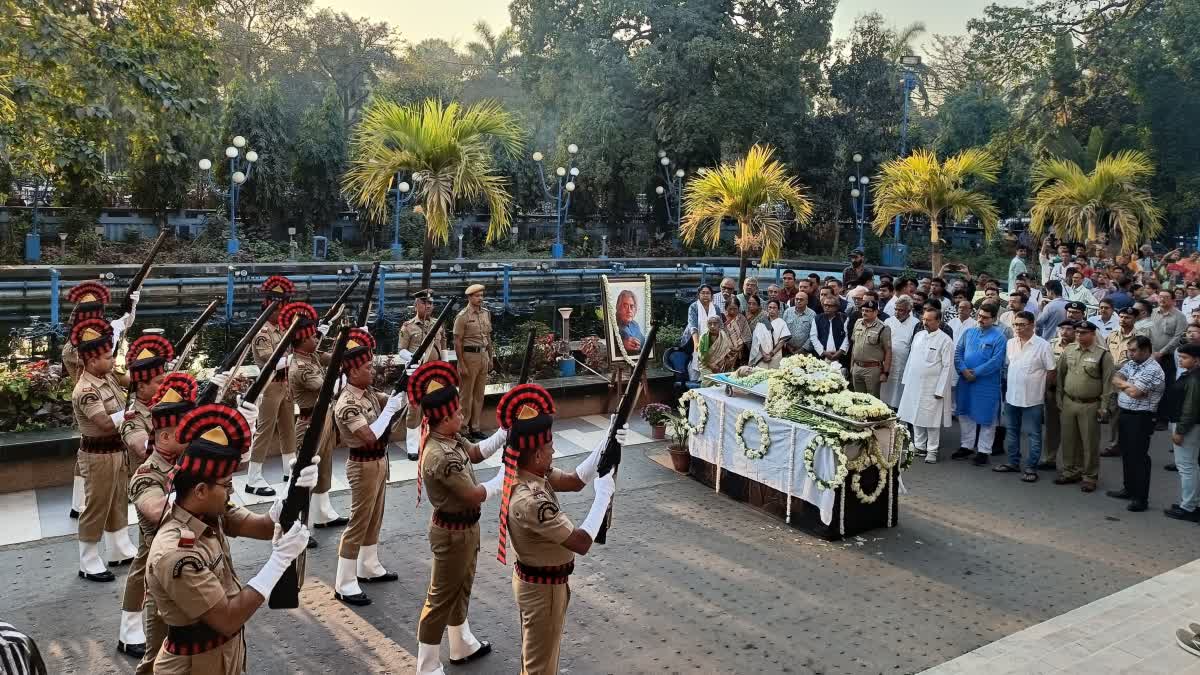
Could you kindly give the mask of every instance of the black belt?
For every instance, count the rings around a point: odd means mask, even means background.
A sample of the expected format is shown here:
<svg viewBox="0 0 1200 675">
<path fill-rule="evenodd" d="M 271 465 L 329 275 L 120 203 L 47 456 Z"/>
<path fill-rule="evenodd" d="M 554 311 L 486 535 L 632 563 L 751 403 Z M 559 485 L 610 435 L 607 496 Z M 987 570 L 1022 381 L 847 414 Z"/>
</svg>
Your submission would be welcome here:
<svg viewBox="0 0 1200 675">
<path fill-rule="evenodd" d="M 1121 414 L 1126 415 L 1151 415 L 1155 414 L 1155 411 L 1145 410 L 1133 410 L 1121 407 L 1120 410 Z"/>
<path fill-rule="evenodd" d="M 115 434 L 110 436 L 94 437 L 82 436 L 80 442 L 80 450 L 87 453 L 96 454 L 109 454 L 123 451 L 125 448 L 124 444 L 120 436 Z"/>
<path fill-rule="evenodd" d="M 187 626 L 168 626 L 164 648 L 167 652 L 175 655 L 188 656 L 204 653 L 220 647 L 240 634 L 240 630 L 232 636 L 227 636 L 219 633 L 205 623 L 198 623 Z"/>
<path fill-rule="evenodd" d="M 1065 397 L 1075 402 L 1083 404 L 1089 404 L 1099 402 L 1102 397 L 1082 398 L 1075 397 L 1069 394 L 1064 393 Z"/>
<path fill-rule="evenodd" d="M 434 511 L 432 519 L 433 524 L 443 529 L 452 530 L 465 530 L 476 524 L 480 520 L 481 512 L 478 508 L 476 510 L 460 513 L 452 513 L 439 510 Z"/>
<path fill-rule="evenodd" d="M 299 417 L 302 419 L 310 419 L 315 409 L 314 407 L 310 407 L 306 408 L 299 408 Z"/>
<path fill-rule="evenodd" d="M 350 448 L 349 455 L 349 460 L 359 462 L 373 461 L 384 458 L 386 455 L 387 443 L 377 440 L 375 444 L 369 446 L 357 448 Z"/>
<path fill-rule="evenodd" d="M 566 584 L 574 568 L 574 561 L 562 565 L 547 567 L 534 567 L 525 565 L 518 560 L 515 565 L 515 571 L 519 579 L 528 583 L 555 585 Z"/>
<path fill-rule="evenodd" d="M 462 351 L 469 353 L 478 353 L 483 351 L 487 348 L 478 346 L 464 346 Z"/>
</svg>

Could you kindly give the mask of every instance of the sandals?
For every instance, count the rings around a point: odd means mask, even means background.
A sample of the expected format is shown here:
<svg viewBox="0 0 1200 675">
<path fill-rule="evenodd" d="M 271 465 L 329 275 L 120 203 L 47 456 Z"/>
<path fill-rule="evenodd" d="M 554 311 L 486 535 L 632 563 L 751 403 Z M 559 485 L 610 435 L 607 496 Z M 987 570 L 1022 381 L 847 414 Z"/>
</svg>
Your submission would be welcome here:
<svg viewBox="0 0 1200 675">
<path fill-rule="evenodd" d="M 1012 473 L 1019 472 L 1019 468 L 1011 464 L 1000 464 L 993 467 L 992 470 L 993 472 L 1002 473 Z"/>
<path fill-rule="evenodd" d="M 1025 471 L 1021 479 L 1024 482 L 1029 483 L 1033 483 L 1038 481 L 1039 477 L 1037 473 L 1033 471 Z"/>
</svg>

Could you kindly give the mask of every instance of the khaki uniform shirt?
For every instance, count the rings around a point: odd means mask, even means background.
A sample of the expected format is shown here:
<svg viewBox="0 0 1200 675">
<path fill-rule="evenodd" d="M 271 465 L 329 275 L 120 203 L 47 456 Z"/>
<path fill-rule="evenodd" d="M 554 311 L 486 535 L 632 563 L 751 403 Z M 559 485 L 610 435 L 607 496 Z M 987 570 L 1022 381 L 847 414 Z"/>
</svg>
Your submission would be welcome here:
<svg viewBox="0 0 1200 675">
<path fill-rule="evenodd" d="M 304 411 L 314 407 L 319 397 L 330 355 L 314 352 L 305 354 L 296 350 L 293 354 L 293 359 L 288 371 L 288 380 L 292 396 L 299 407 Z"/>
<path fill-rule="evenodd" d="M 1099 398 L 1103 407 L 1108 409 L 1112 396 L 1111 381 L 1114 371 L 1111 355 L 1107 350 L 1096 344 L 1085 350 L 1079 344 L 1071 344 L 1058 360 L 1056 372 L 1061 396 L 1069 396 L 1079 400 L 1087 400 Z"/>
<path fill-rule="evenodd" d="M 123 441 L 127 449 L 142 457 L 146 456 L 148 440 L 152 431 L 152 422 L 150 408 L 135 397 L 135 400 L 126 415 L 125 419 L 119 429 Z"/>
<path fill-rule="evenodd" d="M 452 331 L 455 336 L 461 338 L 463 347 L 480 347 L 490 350 L 492 329 L 490 314 L 483 308 L 476 309 L 468 305 L 457 314 Z"/>
<path fill-rule="evenodd" d="M 1128 346 L 1127 341 L 1138 334 L 1136 330 L 1132 331 L 1128 334 L 1124 334 L 1119 327 L 1108 335 L 1107 342 L 1107 348 L 1113 361 L 1114 367 L 1118 368 L 1122 366 L 1128 358 Z"/>
<path fill-rule="evenodd" d="M 71 380 L 77 382 L 84 366 L 76 348 L 71 343 L 67 342 L 63 347 L 61 352 L 63 364 L 66 371 Z"/>
<path fill-rule="evenodd" d="M 157 452 L 151 452 L 146 461 L 137 468 L 129 484 L 129 500 L 137 507 L 140 503 L 164 497 L 168 494 L 168 476 L 174 466 L 174 462 L 169 461 Z M 149 545 L 158 529 L 162 518 L 148 520 L 141 515 L 141 511 L 137 510 L 139 527 L 143 535 L 142 541 Z"/>
<path fill-rule="evenodd" d="M 1050 342 L 1051 348 L 1056 361 L 1062 356 L 1066 349 L 1075 345 L 1076 343 L 1063 344 L 1061 336 L 1055 336 Z"/>
<path fill-rule="evenodd" d="M 85 370 L 81 372 L 72 394 L 72 403 L 75 419 L 81 435 L 93 438 L 100 438 L 114 435 L 110 432 L 103 431 L 92 422 L 91 418 L 98 414 L 110 415 L 123 409 L 125 402 L 125 393 L 111 373 L 102 377 L 96 377 Z"/>
<path fill-rule="evenodd" d="M 509 538 L 519 561 L 525 565 L 535 567 L 553 567 L 573 562 L 574 554 L 562 545 L 576 528 L 561 510 L 556 493 L 545 478 L 520 470 L 511 493 L 508 522 Z"/>
<path fill-rule="evenodd" d="M 435 319 L 431 317 L 423 321 L 415 317 L 401 325 L 398 349 L 413 352 L 414 363 L 419 363 L 441 359 L 442 352 L 445 348 L 445 329 L 439 329 L 437 336 L 431 344 L 423 358 L 415 352 L 435 324 Z M 490 316 L 488 322 L 490 332 Z M 468 344 L 464 339 L 464 345 Z"/>
<path fill-rule="evenodd" d="M 234 569 L 225 530 L 236 536 L 242 523 L 253 513 L 244 508 L 231 506 L 212 526 L 175 504 L 169 517 L 155 536 L 149 555 L 146 578 L 148 592 L 152 595 L 160 616 L 168 626 L 183 627 L 201 623 L 201 617 L 224 598 L 236 596 L 242 587 Z M 233 675 L 245 671 L 245 651 L 244 632 L 240 631 L 222 646 L 197 655 L 185 656 L 170 654 L 163 649 L 155 660 L 156 675 L 219 674 Z"/>
<path fill-rule="evenodd" d="M 283 331 L 273 322 L 267 322 L 262 328 L 252 343 L 252 354 L 255 364 L 261 368 L 266 364 L 275 349 L 283 337 Z"/>
<path fill-rule="evenodd" d="M 477 510 L 477 506 L 463 503 L 458 496 L 459 491 L 473 488 L 477 483 L 468 450 L 474 445 L 459 434 L 452 438 L 431 431 L 422 450 L 420 462 L 420 469 L 429 501 L 435 509 L 449 513 L 462 513 Z"/>
<path fill-rule="evenodd" d="M 855 325 L 853 337 L 853 348 L 851 358 L 852 363 L 859 361 L 875 361 L 882 362 L 885 355 L 885 346 L 891 346 L 891 329 L 877 318 L 873 323 L 868 325 L 861 318 Z"/>
<path fill-rule="evenodd" d="M 367 426 L 378 418 L 382 410 L 386 398 L 372 387 L 361 389 L 348 383 L 342 390 L 334 406 L 334 416 L 338 431 L 348 448 L 362 448 L 365 444 L 356 435 L 357 431 Z"/>
</svg>

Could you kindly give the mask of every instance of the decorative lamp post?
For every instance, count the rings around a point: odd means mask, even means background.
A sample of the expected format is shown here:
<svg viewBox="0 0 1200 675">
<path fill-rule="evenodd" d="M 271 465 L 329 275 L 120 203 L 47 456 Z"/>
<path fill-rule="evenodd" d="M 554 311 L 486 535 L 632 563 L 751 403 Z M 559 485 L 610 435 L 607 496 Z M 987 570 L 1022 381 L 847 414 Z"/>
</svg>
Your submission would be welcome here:
<svg viewBox="0 0 1200 675">
<path fill-rule="evenodd" d="M 909 114 L 911 93 L 918 85 L 920 81 L 918 71 L 923 59 L 919 55 L 907 54 L 899 58 L 902 76 L 900 82 L 902 89 L 902 108 L 901 141 L 899 157 L 903 158 L 907 153 L 907 138 L 909 122 Z M 895 241 L 883 248 L 883 264 L 903 268 L 907 263 L 907 246 L 902 243 L 900 232 L 901 217 L 897 215 L 894 221 L 893 230 Z"/>
<path fill-rule="evenodd" d="M 401 174 L 397 173 L 394 179 L 396 187 L 389 190 L 389 196 L 393 196 L 393 220 L 394 238 L 391 246 L 392 260 L 402 260 L 403 252 L 400 237 L 400 215 L 402 207 L 410 203 L 413 199 L 415 194 L 411 192 L 411 185 L 407 182 L 400 180 Z"/>
<path fill-rule="evenodd" d="M 660 185 L 655 188 L 656 194 L 664 199 L 667 211 L 668 222 L 673 228 L 677 232 L 681 219 L 681 207 L 683 179 L 686 174 L 682 168 L 678 168 L 672 173 L 671 168 L 672 161 L 665 150 L 658 150 L 658 157 L 659 167 L 662 173 L 662 179 L 666 185 Z"/>
<path fill-rule="evenodd" d="M 556 194 L 551 192 L 553 186 L 547 183 L 543 167 L 544 154 L 539 151 L 533 153 L 532 158 L 538 167 L 540 182 L 547 200 L 553 200 L 555 205 L 556 227 L 556 240 L 552 247 L 552 257 L 559 259 L 564 257 L 563 234 L 563 228 L 570 204 L 571 194 L 576 188 L 576 182 L 581 171 L 575 166 L 575 158 L 580 148 L 572 142 L 567 148 L 569 158 L 568 167 L 558 166 L 555 171 L 557 186 Z"/>
<path fill-rule="evenodd" d="M 852 209 L 855 215 L 858 235 L 857 248 L 862 249 L 864 245 L 865 209 L 870 179 L 861 173 L 861 162 L 863 158 L 861 154 L 855 153 L 852 158 L 855 164 L 855 174 L 848 177 L 851 188 L 850 192 Z"/>
<path fill-rule="evenodd" d="M 217 190 L 229 200 L 230 216 L 230 237 L 227 243 L 227 251 L 231 256 L 239 251 L 239 242 L 237 237 L 236 222 L 237 204 L 242 186 L 251 176 L 254 165 L 259 159 L 258 153 L 253 150 L 249 150 L 242 154 L 247 142 L 244 136 L 237 135 L 232 140 L 232 145 L 225 148 L 225 157 L 229 160 L 230 174 L 230 188 L 226 191 Z M 198 165 L 213 189 L 217 189 L 212 180 L 212 161 L 205 158 L 198 161 Z"/>
</svg>

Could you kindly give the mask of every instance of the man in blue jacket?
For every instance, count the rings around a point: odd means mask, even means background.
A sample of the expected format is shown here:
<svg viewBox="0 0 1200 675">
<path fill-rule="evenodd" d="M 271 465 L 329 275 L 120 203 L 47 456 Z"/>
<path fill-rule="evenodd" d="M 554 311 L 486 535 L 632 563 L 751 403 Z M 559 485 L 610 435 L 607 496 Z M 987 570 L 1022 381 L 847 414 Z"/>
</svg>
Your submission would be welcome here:
<svg viewBox="0 0 1200 675">
<path fill-rule="evenodd" d="M 971 446 L 975 445 L 977 431 L 979 440 L 973 458 L 976 465 L 988 465 L 994 442 L 999 414 L 1002 372 L 1005 361 L 1007 340 L 1003 332 L 995 324 L 998 308 L 994 303 L 985 303 L 976 313 L 977 325 L 966 330 L 955 350 L 955 368 L 959 375 L 956 393 L 956 412 L 959 418 L 961 433 L 960 449 L 951 455 L 952 459 L 964 459 L 972 454 Z"/>
</svg>

